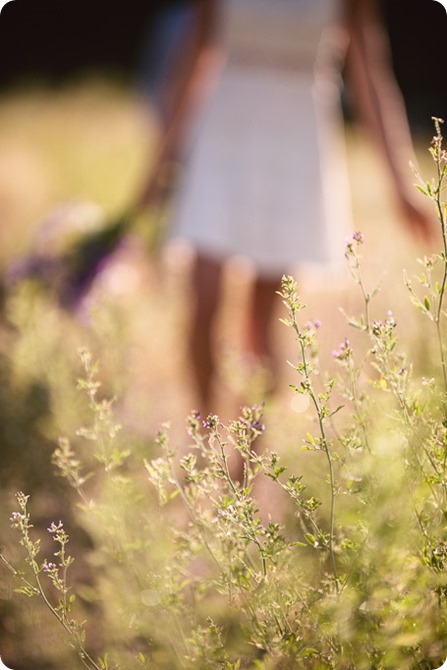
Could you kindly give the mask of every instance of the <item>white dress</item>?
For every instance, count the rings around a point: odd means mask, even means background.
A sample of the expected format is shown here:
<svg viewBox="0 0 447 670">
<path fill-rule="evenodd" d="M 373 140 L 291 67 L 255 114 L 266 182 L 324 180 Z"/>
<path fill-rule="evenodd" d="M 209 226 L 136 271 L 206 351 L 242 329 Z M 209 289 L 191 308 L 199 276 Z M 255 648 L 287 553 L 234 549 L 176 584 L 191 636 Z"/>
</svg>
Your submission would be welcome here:
<svg viewBox="0 0 447 670">
<path fill-rule="evenodd" d="M 224 0 L 222 4 L 221 39 L 227 57 L 211 99 L 195 125 L 188 151 L 185 172 L 174 211 L 172 236 L 187 240 L 198 250 L 213 257 L 223 259 L 236 255 L 250 259 L 259 274 L 274 277 L 306 263 L 333 264 L 343 259 L 345 233 L 350 224 L 350 209 L 339 102 L 339 63 L 335 62 L 331 35 L 336 35 L 338 0 Z"/>
</svg>

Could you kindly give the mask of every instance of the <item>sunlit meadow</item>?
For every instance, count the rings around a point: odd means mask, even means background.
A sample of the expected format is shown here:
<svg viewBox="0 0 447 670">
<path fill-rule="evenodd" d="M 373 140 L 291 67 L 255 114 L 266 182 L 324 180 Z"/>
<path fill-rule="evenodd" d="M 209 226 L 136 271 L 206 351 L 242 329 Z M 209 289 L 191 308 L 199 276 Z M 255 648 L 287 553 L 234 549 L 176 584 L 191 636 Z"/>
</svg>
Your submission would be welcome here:
<svg viewBox="0 0 447 670">
<path fill-rule="evenodd" d="M 277 340 L 283 380 L 277 397 L 265 397 L 264 370 L 251 368 L 240 346 L 248 274 L 244 267 L 232 267 L 226 282 L 226 297 L 217 334 L 221 350 L 218 416 L 196 417 L 185 344 L 191 298 L 188 289 L 189 256 L 184 250 L 155 244 L 145 228 L 169 216 L 167 210 L 143 216 L 110 261 L 77 313 L 66 312 L 35 282 L 23 282 L 4 293 L 1 325 L 1 476 L 0 657 L 13 669 L 221 668 L 225 669 L 336 668 L 437 668 L 447 655 L 445 606 L 447 551 L 445 526 L 446 488 L 445 388 L 442 369 L 445 253 L 441 233 L 433 250 L 417 248 L 398 220 L 381 166 L 359 129 L 346 129 L 357 234 L 347 240 L 345 271 L 327 278 L 311 269 L 285 281 L 278 302 Z M 0 252 L 3 269 L 33 246 L 42 222 L 67 203 L 79 220 L 114 215 L 130 203 L 150 159 L 154 136 L 149 110 L 126 89 L 96 80 L 58 89 L 14 92 L 0 100 Z M 418 154 L 421 174 L 435 180 L 426 200 L 437 196 L 436 166 L 427 150 L 431 138 L 421 138 Z M 230 454 L 235 450 L 245 462 L 243 481 L 232 478 Z"/>
</svg>

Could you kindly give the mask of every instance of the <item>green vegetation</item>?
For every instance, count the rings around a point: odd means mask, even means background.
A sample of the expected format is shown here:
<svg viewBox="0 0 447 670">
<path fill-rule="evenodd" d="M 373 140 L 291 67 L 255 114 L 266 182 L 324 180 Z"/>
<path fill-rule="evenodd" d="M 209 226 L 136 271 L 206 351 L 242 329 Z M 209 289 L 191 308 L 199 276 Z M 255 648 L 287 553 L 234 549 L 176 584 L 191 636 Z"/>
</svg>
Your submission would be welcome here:
<svg viewBox="0 0 447 670">
<path fill-rule="evenodd" d="M 431 152 L 435 167 L 434 179 L 419 184 L 425 196 L 433 201 L 440 224 L 441 251 L 420 259 L 418 275 L 409 270 L 401 284 L 409 299 L 404 304 L 392 278 L 376 282 L 368 265 L 369 234 L 353 233 L 346 242 L 345 256 L 355 290 L 343 302 L 347 316 L 325 330 L 324 313 L 315 319 L 303 303 L 304 292 L 291 277 L 284 277 L 279 299 L 292 394 L 262 403 L 253 387 L 243 389 L 251 403 L 233 420 L 189 414 L 185 428 L 171 397 L 183 371 L 171 326 L 183 318 L 181 284 L 174 274 L 168 287 L 153 281 L 151 299 L 131 296 L 97 299 L 85 323 L 59 311 L 49 296 L 31 282 L 22 284 L 6 302 L 3 392 L 16 421 L 4 434 L 4 474 L 0 611 L 6 623 L 1 638 L 21 646 L 14 654 L 0 648 L 4 663 L 25 667 L 113 670 L 134 668 L 247 670 L 316 669 L 426 669 L 439 667 L 447 654 L 447 528 L 447 448 L 445 348 L 447 261 L 446 207 L 443 195 L 447 156 L 442 146 L 441 123 L 436 120 Z M 241 481 L 232 475 L 235 453 L 244 465 Z M 18 426 L 26 443 L 14 461 Z M 150 322 L 151 345 L 136 345 Z M 135 377 L 148 377 L 142 393 L 135 392 Z M 290 397 L 299 399 L 300 415 L 290 409 Z M 166 294 L 176 296 L 166 308 Z M 13 486 L 25 491 L 12 496 Z"/>
</svg>

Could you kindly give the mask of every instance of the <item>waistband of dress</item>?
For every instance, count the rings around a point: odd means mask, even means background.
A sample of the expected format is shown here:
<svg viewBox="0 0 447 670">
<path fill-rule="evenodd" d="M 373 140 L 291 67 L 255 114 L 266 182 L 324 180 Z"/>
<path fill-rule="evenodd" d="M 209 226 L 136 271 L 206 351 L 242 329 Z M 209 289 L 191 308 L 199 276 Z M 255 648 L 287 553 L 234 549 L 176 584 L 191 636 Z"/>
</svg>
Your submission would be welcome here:
<svg viewBox="0 0 447 670">
<path fill-rule="evenodd" d="M 312 73 L 315 66 L 315 56 L 306 54 L 295 54 L 275 53 L 254 49 L 231 49 L 226 59 L 226 66 L 258 68 L 293 73 Z"/>
</svg>

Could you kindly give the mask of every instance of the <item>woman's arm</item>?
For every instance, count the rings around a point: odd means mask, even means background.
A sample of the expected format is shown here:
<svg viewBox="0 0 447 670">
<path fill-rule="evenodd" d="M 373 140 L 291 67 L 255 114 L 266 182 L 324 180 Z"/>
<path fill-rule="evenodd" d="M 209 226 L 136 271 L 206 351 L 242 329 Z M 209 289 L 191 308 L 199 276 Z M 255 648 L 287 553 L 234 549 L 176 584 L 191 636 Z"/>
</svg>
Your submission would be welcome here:
<svg viewBox="0 0 447 670">
<path fill-rule="evenodd" d="M 163 191 L 167 168 L 181 156 L 191 119 L 208 94 L 220 62 L 220 56 L 215 37 L 218 0 L 196 0 L 191 6 L 191 15 L 185 26 L 184 32 L 176 47 L 176 51 L 170 60 L 170 65 L 161 89 L 163 113 L 160 117 L 160 136 L 155 158 L 151 163 L 148 175 L 145 179 L 136 206 L 141 207 L 157 199 Z"/>
<path fill-rule="evenodd" d="M 409 177 L 409 160 L 414 155 L 405 107 L 391 68 L 389 50 L 385 34 L 378 13 L 375 0 L 346 0 L 346 23 L 349 34 L 349 42 L 346 65 L 348 81 L 352 88 L 354 105 L 359 117 L 368 129 L 375 143 L 379 147 L 389 169 L 398 203 L 405 220 L 411 230 L 427 240 L 433 235 L 433 221 L 421 205 Z"/>
</svg>

